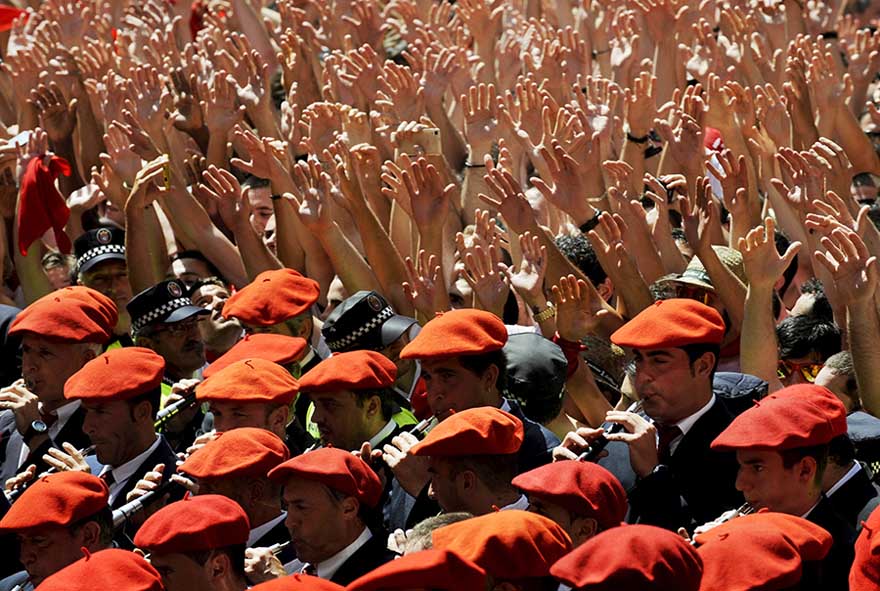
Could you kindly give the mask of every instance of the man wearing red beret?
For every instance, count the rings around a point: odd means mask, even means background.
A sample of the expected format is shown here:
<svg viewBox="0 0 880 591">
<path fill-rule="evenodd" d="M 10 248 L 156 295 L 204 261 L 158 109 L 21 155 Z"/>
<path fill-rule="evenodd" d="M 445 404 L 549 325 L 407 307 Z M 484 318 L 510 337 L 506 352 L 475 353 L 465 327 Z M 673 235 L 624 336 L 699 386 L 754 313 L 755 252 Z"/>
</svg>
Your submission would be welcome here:
<svg viewBox="0 0 880 591">
<path fill-rule="evenodd" d="M 525 493 L 529 501 L 528 510 L 548 517 L 565 529 L 576 547 L 601 532 L 622 524 L 628 507 L 626 493 L 623 487 L 614 475 L 604 468 L 592 462 L 570 461 L 558 461 L 516 476 L 511 484 Z"/>
<path fill-rule="evenodd" d="M 284 486 L 282 499 L 287 511 L 286 523 L 298 559 L 285 567 L 289 572 L 311 574 L 341 585 L 347 584 L 393 558 L 385 543 L 386 537 L 377 526 L 373 532 L 370 526 L 378 521 L 378 508 L 382 494 L 382 484 L 371 468 L 361 459 L 346 451 L 332 448 L 322 448 L 291 459 L 269 472 L 269 478 Z"/>
<path fill-rule="evenodd" d="M 848 574 L 854 558 L 855 531 L 852 525 L 839 515 L 822 492 L 822 477 L 826 466 L 829 443 L 833 438 L 846 433 L 847 427 L 845 406 L 830 390 L 813 384 L 800 384 L 777 391 L 737 417 L 712 443 L 712 449 L 735 451 L 740 468 L 735 484 L 752 507 L 800 516 L 826 529 L 834 537 L 834 543 L 823 565 L 823 586 L 829 589 L 846 589 Z"/>
<path fill-rule="evenodd" d="M 0 482 L 4 482 L 30 464 L 36 465 L 38 473 L 47 468 L 41 457 L 52 447 L 60 447 L 65 441 L 78 448 L 88 446 L 88 439 L 82 431 L 84 413 L 79 403 L 64 399 L 64 383 L 68 378 L 101 353 L 103 345 L 111 339 L 117 319 L 116 306 L 110 299 L 87 287 L 68 287 L 54 292 L 34 302 L 19 314 L 9 329 L 9 335 L 22 338 L 22 380 L 0 390 L 0 460 Z"/>
<path fill-rule="evenodd" d="M 267 474 L 290 457 L 288 450 L 281 438 L 266 430 L 244 427 L 224 432 L 188 457 L 177 470 L 197 481 L 199 495 L 207 494 L 222 495 L 234 501 L 244 510 L 251 528 L 244 540 L 248 548 L 262 548 L 290 541 L 289 533 L 284 523 L 287 514 L 282 510 L 280 485 L 268 478 Z M 296 557 L 293 548 L 286 548 L 278 557 L 283 563 Z"/>
<path fill-rule="evenodd" d="M 479 407 L 464 410 L 449 417 L 432 430 L 423 441 L 415 445 L 410 451 L 415 457 L 428 457 L 430 477 L 429 496 L 435 499 L 445 512 L 467 512 L 477 516 L 499 509 L 526 509 L 528 500 L 512 486 L 511 482 L 517 471 L 517 453 L 523 441 L 523 423 L 515 416 L 493 407 Z"/>
<path fill-rule="evenodd" d="M 623 426 L 622 432 L 605 434 L 608 440 L 625 442 L 629 449 L 629 463 L 637 478 L 635 486 L 629 491 L 630 521 L 664 527 L 673 531 L 680 527 L 690 529 L 718 517 L 724 510 L 741 505 L 742 497 L 735 487 L 737 464 L 734 454 L 710 449 L 711 442 L 733 419 L 732 413 L 713 392 L 712 385 L 724 331 L 724 321 L 715 309 L 690 299 L 671 299 L 657 302 L 644 310 L 613 334 L 611 339 L 615 344 L 633 349 L 635 357 L 635 390 L 642 402 L 644 415 L 633 412 L 610 411 L 605 420 Z M 582 429 L 568 435 L 564 447 L 572 447 L 578 453 L 559 452 L 566 457 L 574 458 L 587 447 L 585 439 L 595 438 L 600 432 L 590 429 Z"/>
<path fill-rule="evenodd" d="M 144 522 L 134 539 L 135 545 L 149 554 L 151 565 L 160 573 L 165 591 L 189 591 L 207 589 L 218 591 L 243 591 L 248 587 L 245 575 L 245 546 L 250 530 L 247 515 L 235 501 L 221 495 L 200 495 L 190 499 L 179 501 L 166 506 L 155 513 Z"/>
<path fill-rule="evenodd" d="M 164 438 L 155 432 L 154 417 L 158 410 L 161 382 L 165 366 L 163 358 L 151 350 L 139 347 L 130 347 L 110 350 L 88 363 L 65 383 L 65 397 L 71 400 L 80 400 L 86 412 L 83 428 L 94 447 L 97 461 L 103 465 L 99 475 L 109 486 L 109 500 L 111 507 L 115 509 L 125 504 L 127 495 L 144 475 L 158 464 L 174 465 L 177 457 Z M 58 470 L 81 469 L 81 464 L 74 458 L 59 450 L 51 450 L 50 464 Z M 120 534 L 117 539 L 126 544 L 125 536 Z"/>
<path fill-rule="evenodd" d="M 84 557 L 46 579 L 41 587 L 41 591 L 93 591 L 97 589 L 111 589 L 121 591 L 164 591 L 160 575 L 142 556 L 129 551 L 118 549 L 108 549 L 92 554 L 86 551 Z"/>
<path fill-rule="evenodd" d="M 15 534 L 19 548 L 19 559 L 26 570 L 0 581 L 0 590 L 5 591 L 18 587 L 22 591 L 29 591 L 42 583 L 44 579 L 82 557 L 82 547 L 93 553 L 111 546 L 113 535 L 112 519 L 108 504 L 108 488 L 102 480 L 92 475 L 79 472 L 65 472 L 42 477 L 25 490 L 0 521 L 0 534 Z"/>
<path fill-rule="evenodd" d="M 437 591 L 486 591 L 486 578 L 485 569 L 449 550 L 435 550 L 431 549 L 406 555 L 383 565 L 346 586 L 348 591 L 428 590 Z"/>
<path fill-rule="evenodd" d="M 394 363 L 380 353 L 373 351 L 360 350 L 336 354 L 322 361 L 299 379 L 300 391 L 308 395 L 316 407 L 311 418 L 320 432 L 322 444 L 346 450 L 359 450 L 364 442 L 369 442 L 371 449 L 380 449 L 402 430 L 392 418 L 397 408 L 393 388 L 397 369 Z"/>
<path fill-rule="evenodd" d="M 479 310 L 468 309 L 446 312 L 429 321 L 420 332 L 401 352 L 401 359 L 419 359 L 427 386 L 427 401 L 432 413 L 442 421 L 455 413 L 471 408 L 486 406 L 500 408 L 518 418 L 523 423 L 524 437 L 517 456 L 517 470 L 522 472 L 550 462 L 553 447 L 558 444 L 558 438 L 544 427 L 526 418 L 516 402 L 504 398 L 507 365 L 503 350 L 508 334 L 505 326 L 495 314 Z M 427 465 L 410 459 L 408 451 L 418 441 L 414 435 L 403 433 L 384 448 L 384 459 L 396 474 L 388 510 L 390 528 L 405 528 L 431 514 L 423 501 L 428 481 Z"/>
</svg>

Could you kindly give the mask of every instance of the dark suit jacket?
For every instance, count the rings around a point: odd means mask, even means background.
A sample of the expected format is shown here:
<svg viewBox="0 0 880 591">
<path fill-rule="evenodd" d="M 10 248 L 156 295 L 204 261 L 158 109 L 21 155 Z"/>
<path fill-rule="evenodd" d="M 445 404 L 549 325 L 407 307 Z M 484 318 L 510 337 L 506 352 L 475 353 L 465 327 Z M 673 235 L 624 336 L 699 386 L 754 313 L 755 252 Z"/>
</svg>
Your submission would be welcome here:
<svg viewBox="0 0 880 591">
<path fill-rule="evenodd" d="M 78 449 L 82 449 L 90 445 L 89 439 L 82 429 L 85 412 L 81 406 L 73 413 L 55 438 L 50 438 L 41 446 L 29 452 L 28 456 L 24 462 L 15 466 L 8 466 L 4 464 L 0 470 L 0 479 L 10 478 L 31 464 L 35 464 L 39 475 L 50 467 L 41 459 L 51 447 L 61 448 L 62 442 L 68 442 Z M 3 411 L 0 415 L 0 457 L 4 457 L 11 442 L 12 432 L 16 430 L 14 415 L 12 411 Z M 19 444 L 22 440 L 17 437 L 14 443 L 18 450 L 13 456 L 17 456 L 21 448 Z"/>
<path fill-rule="evenodd" d="M 848 583 L 848 576 L 854 560 L 854 545 L 856 538 L 855 528 L 835 511 L 829 499 L 823 495 L 819 502 L 805 519 L 823 528 L 833 536 L 833 543 L 830 551 L 822 563 L 822 588 L 828 591 L 845 591 L 849 588 Z"/>
<path fill-rule="evenodd" d="M 858 472 L 831 495 L 827 497 L 835 511 L 856 529 L 860 528 L 860 516 L 869 505 L 876 506 L 880 489 L 872 483 L 866 471 L 863 469 Z"/>
<path fill-rule="evenodd" d="M 693 426 L 680 440 L 665 469 L 661 468 L 643 479 L 639 479 L 629 493 L 631 509 L 629 522 L 654 525 L 675 531 L 679 527 L 684 527 L 690 531 L 695 527 L 718 517 L 722 512 L 742 506 L 743 498 L 735 487 L 738 464 L 734 453 L 710 450 L 710 443 L 732 422 L 733 416 L 717 397 L 716 402 Z"/>
<path fill-rule="evenodd" d="M 543 426 L 527 418 L 522 411 L 518 403 L 510 399 L 506 399 L 510 409 L 510 413 L 518 418 L 523 422 L 524 432 L 524 439 L 518 455 L 518 472 L 522 473 L 552 462 L 552 450 L 561 443 L 554 433 Z"/>
<path fill-rule="evenodd" d="M 395 558 L 395 554 L 386 548 L 387 538 L 382 531 L 378 534 L 374 533 L 373 537 L 344 562 L 331 578 L 332 582 L 344 586 L 348 585 L 358 578 Z"/>
<path fill-rule="evenodd" d="M 290 537 L 289 532 L 283 520 L 268 531 L 255 542 L 251 547 L 256 548 L 262 548 L 285 542 L 290 542 Z M 282 564 L 287 564 L 296 558 L 295 548 L 289 543 L 277 556 Z"/>
<path fill-rule="evenodd" d="M 32 591 L 34 587 L 28 580 L 28 573 L 25 571 L 19 571 L 1 580 L 0 581 L 0 591 L 11 591 L 20 585 L 19 591 Z"/>
</svg>

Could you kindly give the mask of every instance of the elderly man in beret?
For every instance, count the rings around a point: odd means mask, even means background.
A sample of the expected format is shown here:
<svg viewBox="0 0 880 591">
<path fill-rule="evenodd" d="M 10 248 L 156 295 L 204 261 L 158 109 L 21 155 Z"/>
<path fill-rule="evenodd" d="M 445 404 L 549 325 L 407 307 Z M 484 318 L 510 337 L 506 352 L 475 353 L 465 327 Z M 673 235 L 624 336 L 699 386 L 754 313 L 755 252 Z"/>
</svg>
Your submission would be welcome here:
<svg viewBox="0 0 880 591">
<path fill-rule="evenodd" d="M 723 320 L 715 309 L 690 299 L 672 299 L 658 302 L 644 310 L 613 334 L 611 340 L 617 345 L 631 348 L 635 357 L 635 389 L 645 413 L 609 411 L 606 420 L 624 428 L 618 433 L 604 433 L 608 440 L 625 442 L 629 449 L 629 461 L 637 481 L 629 493 L 630 521 L 673 529 L 684 527 L 690 530 L 719 516 L 724 510 L 741 505 L 742 497 L 735 487 L 737 464 L 733 453 L 711 449 L 709 444 L 733 421 L 733 414 L 713 392 L 712 383 L 724 330 Z M 593 429 L 580 429 L 568 435 L 559 455 L 573 459 L 588 447 L 588 441 L 597 438 L 601 432 Z"/>
<path fill-rule="evenodd" d="M 848 574 L 854 559 L 855 530 L 849 522 L 838 514 L 822 491 L 822 479 L 827 461 L 829 444 L 833 438 L 845 434 L 847 427 L 845 406 L 829 389 L 811 384 L 800 384 L 782 389 L 764 399 L 757 405 L 738 416 L 712 443 L 712 449 L 735 451 L 740 468 L 735 484 L 752 507 L 800 516 L 820 526 L 833 535 L 834 543 L 823 563 L 823 587 L 829 589 L 846 589 Z"/>
<path fill-rule="evenodd" d="M 46 468 L 41 458 L 51 446 L 59 447 L 66 442 L 78 448 L 88 446 L 88 440 L 82 429 L 84 413 L 79 403 L 64 398 L 64 382 L 91 360 L 101 354 L 102 346 L 111 340 L 117 320 L 117 308 L 110 299 L 94 290 L 84 287 L 68 287 L 54 292 L 34 302 L 19 314 L 9 329 L 9 336 L 22 339 L 22 379 L 0 390 L 0 458 L 0 481 L 4 481 L 32 463 L 40 473 Z"/>
<path fill-rule="evenodd" d="M 111 547 L 113 536 L 112 520 L 108 502 L 109 490 L 105 482 L 98 477 L 81 472 L 64 472 L 42 477 L 24 491 L 0 522 L 0 534 L 15 534 L 19 548 L 19 558 L 25 570 L 0 581 L 0 590 L 7 591 L 17 588 L 21 591 L 29 591 L 43 582 L 46 578 L 82 557 L 82 548 L 92 553 Z"/>
</svg>

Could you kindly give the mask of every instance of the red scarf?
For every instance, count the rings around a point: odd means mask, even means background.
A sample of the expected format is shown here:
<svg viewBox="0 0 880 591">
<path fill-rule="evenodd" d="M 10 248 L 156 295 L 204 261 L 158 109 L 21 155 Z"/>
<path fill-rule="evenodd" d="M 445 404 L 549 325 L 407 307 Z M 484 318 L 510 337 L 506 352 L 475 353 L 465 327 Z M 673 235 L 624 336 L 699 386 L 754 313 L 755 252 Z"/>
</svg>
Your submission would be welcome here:
<svg viewBox="0 0 880 591">
<path fill-rule="evenodd" d="M 70 254 L 72 243 L 63 230 L 70 216 L 70 212 L 63 197 L 55 186 L 55 182 L 59 175 L 70 176 L 72 169 L 66 160 L 57 156 L 50 156 L 47 166 L 45 157 L 34 157 L 28 164 L 21 181 L 18 223 L 18 245 L 22 255 L 27 255 L 28 247 L 41 237 L 49 228 L 54 229 L 57 245 L 62 252 Z"/>
</svg>

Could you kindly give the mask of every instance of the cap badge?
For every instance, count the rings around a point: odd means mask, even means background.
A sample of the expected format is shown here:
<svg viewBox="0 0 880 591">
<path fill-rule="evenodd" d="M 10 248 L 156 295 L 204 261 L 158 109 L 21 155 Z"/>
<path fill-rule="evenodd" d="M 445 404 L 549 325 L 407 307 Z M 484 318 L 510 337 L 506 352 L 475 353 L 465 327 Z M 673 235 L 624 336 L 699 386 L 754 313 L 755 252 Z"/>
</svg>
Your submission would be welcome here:
<svg viewBox="0 0 880 591">
<path fill-rule="evenodd" d="M 105 245 L 110 243 L 112 239 L 112 234 L 110 230 L 106 228 L 102 228 L 96 231 L 96 239 L 99 244 Z"/>
<path fill-rule="evenodd" d="M 170 282 L 167 286 L 167 291 L 172 297 L 177 298 L 182 295 L 182 290 L 179 284 L 175 282 Z"/>
<path fill-rule="evenodd" d="M 367 303 L 373 310 L 377 312 L 381 310 L 383 306 L 378 297 L 374 295 L 369 295 L 366 299 Z"/>
</svg>

